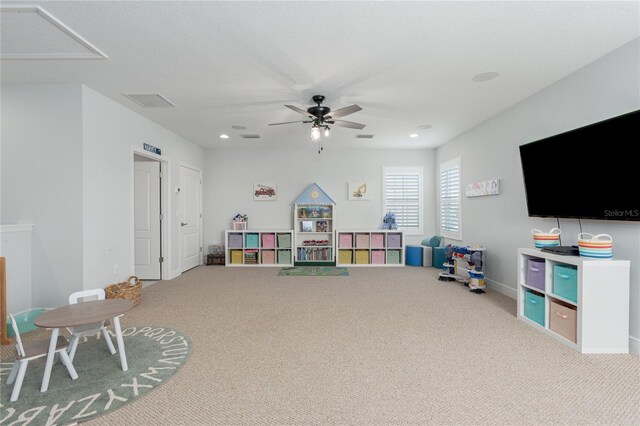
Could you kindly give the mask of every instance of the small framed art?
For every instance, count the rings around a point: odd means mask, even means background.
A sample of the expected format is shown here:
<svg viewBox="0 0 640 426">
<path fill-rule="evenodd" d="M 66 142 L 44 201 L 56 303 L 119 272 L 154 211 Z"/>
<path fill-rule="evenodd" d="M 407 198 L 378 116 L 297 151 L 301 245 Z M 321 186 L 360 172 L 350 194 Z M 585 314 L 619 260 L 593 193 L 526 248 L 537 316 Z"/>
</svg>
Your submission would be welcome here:
<svg viewBox="0 0 640 426">
<path fill-rule="evenodd" d="M 277 189 L 276 184 L 268 183 L 254 183 L 253 196 L 255 201 L 273 201 L 277 199 Z"/>
</svg>

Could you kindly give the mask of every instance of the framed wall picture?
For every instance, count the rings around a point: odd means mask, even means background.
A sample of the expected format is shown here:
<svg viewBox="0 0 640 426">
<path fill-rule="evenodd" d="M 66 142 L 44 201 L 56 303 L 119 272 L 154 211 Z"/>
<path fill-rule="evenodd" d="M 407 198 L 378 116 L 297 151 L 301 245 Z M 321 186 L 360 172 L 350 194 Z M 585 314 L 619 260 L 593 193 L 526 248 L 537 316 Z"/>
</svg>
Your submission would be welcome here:
<svg viewBox="0 0 640 426">
<path fill-rule="evenodd" d="M 365 182 L 348 182 L 348 199 L 351 200 L 366 201 L 370 200 L 370 193 L 368 190 L 368 184 Z"/>
<path fill-rule="evenodd" d="M 484 196 L 499 195 L 499 179 L 490 179 L 487 180 L 466 185 L 465 188 L 465 195 L 468 197 L 477 197 Z"/>
<path fill-rule="evenodd" d="M 259 201 L 273 201 L 277 199 L 277 188 L 276 184 L 270 183 L 254 183 L 253 194 L 254 200 Z"/>
</svg>

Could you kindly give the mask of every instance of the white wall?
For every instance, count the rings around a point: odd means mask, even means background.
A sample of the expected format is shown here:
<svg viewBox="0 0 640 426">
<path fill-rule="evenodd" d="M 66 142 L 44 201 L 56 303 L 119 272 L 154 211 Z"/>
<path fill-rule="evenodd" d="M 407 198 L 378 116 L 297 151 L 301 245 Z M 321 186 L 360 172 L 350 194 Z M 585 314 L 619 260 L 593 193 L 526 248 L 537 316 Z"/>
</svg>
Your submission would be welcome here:
<svg viewBox="0 0 640 426">
<path fill-rule="evenodd" d="M 168 130 L 87 87 L 82 87 L 83 139 L 83 202 L 84 216 L 83 220 L 84 240 L 84 288 L 104 287 L 108 283 L 121 281 L 134 273 L 132 229 L 133 154 L 132 147 L 142 148 L 145 142 L 162 149 L 162 158 L 171 160 L 169 175 L 163 178 L 170 179 L 170 189 L 179 186 L 179 162 L 188 163 L 203 170 L 204 154 L 202 149 Z M 179 255 L 178 196 L 172 189 L 170 202 L 171 210 L 166 217 L 170 222 L 171 258 L 171 277 L 179 275 Z M 113 265 L 119 265 L 119 272 L 114 273 Z"/>
<path fill-rule="evenodd" d="M 21 225 L 4 225 L 0 226 L 0 256 L 6 257 L 6 300 L 7 312 L 12 313 L 17 313 L 30 310 L 32 306 L 32 252 L 31 248 L 32 240 L 32 225 L 23 224 Z"/>
<path fill-rule="evenodd" d="M 1 218 L 2 224 L 34 223 L 32 243 L 32 278 L 31 303 L 33 307 L 52 306 L 65 302 L 68 294 L 82 288 L 82 254 L 83 250 L 82 233 L 82 128 L 81 85 L 3 85 L 1 97 L 1 139 L 2 144 L 1 173 Z"/>
<path fill-rule="evenodd" d="M 382 166 L 422 166 L 424 170 L 425 227 L 423 235 L 407 238 L 411 242 L 419 242 L 426 236 L 433 236 L 435 224 L 433 212 L 435 203 L 434 162 L 434 150 L 344 150 L 327 148 L 319 155 L 314 144 L 300 140 L 300 149 L 219 149 L 206 151 L 206 173 L 204 198 L 205 224 L 205 244 L 224 242 L 224 229 L 229 229 L 232 217 L 239 212 L 249 215 L 249 229 L 291 229 L 293 220 L 292 201 L 310 184 L 315 182 L 337 203 L 336 212 L 337 228 L 379 228 L 382 218 Z M 277 183 L 277 201 L 253 201 L 253 183 L 259 181 Z M 348 181 L 366 181 L 372 196 L 372 201 L 348 201 L 347 186 Z"/>
<path fill-rule="evenodd" d="M 437 165 L 458 155 L 462 157 L 462 185 L 494 177 L 501 178 L 501 194 L 497 196 L 473 198 L 463 198 L 463 241 L 469 244 L 481 244 L 487 247 L 486 272 L 489 280 L 503 285 L 502 290 L 515 296 L 516 281 L 516 251 L 518 247 L 532 247 L 531 228 L 549 229 L 555 226 L 555 220 L 528 217 L 526 206 L 518 146 L 542 138 L 640 108 L 640 38 L 635 40 L 548 87 L 437 149 Z M 583 225 L 584 232 L 612 234 L 614 242 L 614 254 L 616 258 L 631 260 L 631 302 L 630 334 L 636 338 L 640 337 L 640 223 L 584 220 Z M 561 220 L 564 245 L 576 244 L 576 237 L 579 231 L 576 220 Z M 608 145 L 602 149 L 618 149 L 625 156 L 625 147 Z M 631 190 L 630 196 L 637 196 L 637 190 Z M 635 182 L 626 182 L 631 187 L 635 186 Z"/>
<path fill-rule="evenodd" d="M 33 223 L 31 307 L 50 307 L 66 304 L 69 293 L 86 288 L 104 287 L 111 283 L 121 281 L 134 273 L 132 229 L 132 193 L 133 147 L 142 148 L 144 142 L 162 148 L 162 158 L 170 158 L 170 188 L 178 187 L 178 166 L 183 162 L 202 168 L 204 154 L 202 149 L 123 106 L 80 84 L 58 85 L 24 85 L 2 85 L 2 146 L 1 219 L 3 224 Z M 172 193 L 170 200 L 172 210 L 166 219 L 170 222 L 171 254 L 171 270 L 175 276 L 179 274 L 177 194 Z M 113 264 L 119 265 L 119 271 L 114 273 Z"/>
</svg>

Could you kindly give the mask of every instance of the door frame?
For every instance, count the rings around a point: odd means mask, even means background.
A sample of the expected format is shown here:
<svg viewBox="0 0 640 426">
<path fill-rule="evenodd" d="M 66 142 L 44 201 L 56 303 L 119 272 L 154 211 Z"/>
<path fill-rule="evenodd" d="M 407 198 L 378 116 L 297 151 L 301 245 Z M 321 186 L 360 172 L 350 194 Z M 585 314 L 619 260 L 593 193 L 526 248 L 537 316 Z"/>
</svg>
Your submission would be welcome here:
<svg viewBox="0 0 640 426">
<path fill-rule="evenodd" d="M 205 253 L 204 249 L 203 236 L 203 173 L 200 167 L 194 165 L 183 161 L 178 161 L 178 186 L 180 186 L 180 167 L 188 168 L 199 173 L 200 178 L 199 193 L 199 213 L 198 211 L 199 219 L 199 230 L 198 235 L 200 250 L 201 248 L 199 259 L 199 266 L 203 265 Z M 178 245 L 179 247 L 178 251 L 179 259 L 179 274 L 182 274 L 183 269 L 182 266 L 182 244 L 180 241 Z M 178 199 L 178 204 L 179 214 L 181 214 L 181 204 Z M 180 228 L 178 228 L 178 238 L 180 238 Z"/>
<path fill-rule="evenodd" d="M 154 154 L 137 147 L 132 146 L 130 170 L 130 232 L 131 266 L 135 274 L 135 227 L 134 204 L 135 195 L 134 186 L 135 164 L 134 155 L 139 155 L 159 162 L 162 175 L 160 189 L 161 193 L 160 208 L 163 219 L 161 222 L 161 255 L 163 258 L 161 265 L 161 280 L 166 280 L 174 278 L 171 274 L 170 266 L 171 264 L 171 235 L 170 230 L 171 214 L 171 196 L 170 192 L 171 172 L 171 159 Z"/>
</svg>

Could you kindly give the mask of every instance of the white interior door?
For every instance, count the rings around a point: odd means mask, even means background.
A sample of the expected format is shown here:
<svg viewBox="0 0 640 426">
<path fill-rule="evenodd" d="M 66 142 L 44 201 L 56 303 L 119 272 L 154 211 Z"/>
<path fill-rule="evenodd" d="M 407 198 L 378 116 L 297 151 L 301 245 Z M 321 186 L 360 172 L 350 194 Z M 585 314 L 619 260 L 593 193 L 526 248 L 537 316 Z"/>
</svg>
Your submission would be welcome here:
<svg viewBox="0 0 640 426">
<path fill-rule="evenodd" d="M 155 280 L 161 279 L 161 235 L 160 182 L 160 163 L 155 161 L 134 161 L 134 237 L 135 273 L 140 279 Z"/>
<path fill-rule="evenodd" d="M 195 170 L 185 166 L 180 166 L 180 228 L 181 268 L 182 272 L 195 267 L 199 265 L 201 257 L 200 230 L 200 186 L 201 178 L 200 171 Z"/>
</svg>

